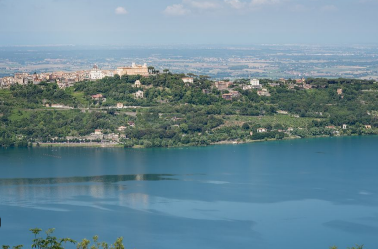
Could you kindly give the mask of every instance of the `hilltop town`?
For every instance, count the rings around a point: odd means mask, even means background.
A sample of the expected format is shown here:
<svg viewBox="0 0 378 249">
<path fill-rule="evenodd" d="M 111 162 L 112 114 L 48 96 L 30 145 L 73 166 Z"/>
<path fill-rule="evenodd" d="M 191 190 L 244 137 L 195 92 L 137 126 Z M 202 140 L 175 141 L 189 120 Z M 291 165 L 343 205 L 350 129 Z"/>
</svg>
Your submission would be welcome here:
<svg viewBox="0 0 378 249">
<path fill-rule="evenodd" d="M 209 76 L 190 74 L 175 74 L 166 69 L 161 72 L 150 66 L 133 64 L 128 67 L 119 67 L 115 70 L 102 70 L 96 65 L 90 70 L 72 73 L 20 74 L 3 78 L 0 93 L 0 146 L 33 146 L 37 145 L 60 146 L 104 146 L 151 147 L 200 146 L 221 143 L 237 143 L 267 140 L 287 139 L 307 137 L 378 134 L 378 83 L 372 80 L 307 78 L 293 79 L 244 79 L 213 81 Z"/>
<path fill-rule="evenodd" d="M 79 82 L 100 80 L 106 77 L 113 77 L 118 74 L 121 77 L 126 75 L 130 76 L 134 76 L 138 75 L 144 77 L 148 77 L 154 74 L 159 74 L 160 72 L 153 67 L 147 67 L 147 64 L 141 65 L 137 65 L 136 63 L 132 63 L 132 65 L 128 67 L 119 67 L 115 70 L 102 70 L 95 64 L 91 70 L 85 70 L 74 72 L 58 72 L 34 74 L 22 73 L 16 73 L 12 76 L 0 78 L 0 88 L 8 88 L 13 85 L 41 84 L 41 82 L 50 83 L 56 83 L 60 89 L 64 89 L 68 87 L 73 87 L 75 83 Z M 259 89 L 257 92 L 259 96 L 270 96 L 270 95 L 266 88 L 262 88 L 258 79 L 251 79 L 249 83 L 243 84 L 242 89 L 244 90 Z M 216 81 L 213 86 L 221 91 L 228 90 L 233 83 L 229 81 Z M 239 96 L 238 91 L 231 91 L 222 95 L 223 99 L 230 100 Z M 184 83 L 194 84 L 194 77 L 186 77 L 186 76 L 181 78 Z M 95 100 L 106 100 L 101 93 L 90 96 Z M 143 98 L 143 91 L 138 91 L 133 95 L 137 98 Z M 298 84 L 302 84 L 306 81 L 304 78 L 293 81 Z M 141 84 L 138 79 L 133 86 L 140 89 Z M 53 107 L 63 107 L 63 105 L 57 104 L 53 104 Z M 278 80 L 282 83 L 286 82 L 285 78 Z M 303 88 L 311 88 L 311 86 L 304 84 Z M 270 85 L 276 85 L 279 83 L 274 83 Z M 294 87 L 293 83 L 290 87 Z"/>
<path fill-rule="evenodd" d="M 95 64 L 91 70 L 85 70 L 73 72 L 61 72 L 63 71 L 48 73 L 36 73 L 32 74 L 26 73 L 15 73 L 14 76 L 9 76 L 0 78 L 0 87 L 5 88 L 9 87 L 15 84 L 21 85 L 34 84 L 40 84 L 41 82 L 56 83 L 58 84 L 59 88 L 63 89 L 67 87 L 72 87 L 76 83 L 82 81 L 89 81 L 98 80 L 102 79 L 106 77 L 114 77 L 115 73 L 121 76 L 126 75 L 134 75 L 149 76 L 149 69 L 146 64 L 142 65 L 138 65 L 134 63 L 129 67 L 119 67 L 115 70 L 102 70 Z"/>
</svg>

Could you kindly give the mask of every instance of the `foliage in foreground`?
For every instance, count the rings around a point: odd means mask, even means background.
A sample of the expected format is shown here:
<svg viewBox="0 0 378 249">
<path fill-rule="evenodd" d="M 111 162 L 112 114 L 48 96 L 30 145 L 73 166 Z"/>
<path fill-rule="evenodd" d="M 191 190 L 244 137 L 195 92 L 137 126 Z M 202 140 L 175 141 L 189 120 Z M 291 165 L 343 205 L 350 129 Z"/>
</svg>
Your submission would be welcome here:
<svg viewBox="0 0 378 249">
<path fill-rule="evenodd" d="M 117 238 L 115 242 L 109 246 L 106 242 L 98 242 L 98 236 L 93 236 L 93 243 L 91 246 L 91 241 L 87 239 L 83 239 L 80 243 L 74 240 L 69 238 L 58 238 L 52 235 L 55 229 L 53 228 L 46 230 L 46 237 L 44 238 L 38 236 L 43 229 L 35 228 L 30 230 L 34 235 L 35 237 L 33 241 L 32 248 L 43 249 L 64 249 L 64 245 L 68 242 L 76 245 L 78 249 L 125 249 L 123 242 L 123 237 Z M 363 245 L 357 245 L 354 247 L 350 247 L 347 249 L 363 249 Z M 23 245 L 12 246 L 13 249 L 19 249 L 23 248 Z M 2 248 L 4 249 L 8 249 L 11 247 L 7 245 L 3 245 Z M 336 245 L 329 248 L 332 249 L 339 249 Z"/>
<path fill-rule="evenodd" d="M 38 228 L 30 229 L 30 231 L 34 234 L 35 238 L 33 240 L 32 248 L 43 249 L 64 249 L 65 244 L 69 243 L 76 244 L 77 249 L 123 249 L 125 248 L 123 244 L 123 237 L 117 238 L 115 242 L 109 246 L 106 242 L 98 242 L 98 236 L 93 236 L 93 243 L 91 246 L 91 241 L 87 239 L 83 239 L 80 243 L 74 240 L 69 238 L 58 238 L 52 235 L 55 229 L 52 228 L 47 230 L 45 238 L 39 236 L 39 234 L 42 230 Z M 13 249 L 19 249 L 23 248 L 23 245 L 12 246 Z M 2 248 L 4 249 L 8 249 L 11 247 L 7 245 L 3 245 Z"/>
</svg>

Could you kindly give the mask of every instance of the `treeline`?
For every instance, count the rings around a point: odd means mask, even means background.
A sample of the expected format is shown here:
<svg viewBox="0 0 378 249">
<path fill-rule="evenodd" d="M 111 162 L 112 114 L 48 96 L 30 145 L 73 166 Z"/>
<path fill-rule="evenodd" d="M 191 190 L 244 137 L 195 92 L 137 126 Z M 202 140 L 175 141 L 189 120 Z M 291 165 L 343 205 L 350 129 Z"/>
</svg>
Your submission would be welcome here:
<svg viewBox="0 0 378 249">
<path fill-rule="evenodd" d="M 14 103 L 18 106 L 26 107 L 31 108 L 41 108 L 40 104 L 45 104 L 58 103 L 73 106 L 77 106 L 79 103 L 73 96 L 69 94 L 64 90 L 59 88 L 56 83 L 49 83 L 43 82 L 37 85 L 32 84 L 22 85 L 12 85 L 10 88 L 11 93 L 15 100 Z"/>
</svg>

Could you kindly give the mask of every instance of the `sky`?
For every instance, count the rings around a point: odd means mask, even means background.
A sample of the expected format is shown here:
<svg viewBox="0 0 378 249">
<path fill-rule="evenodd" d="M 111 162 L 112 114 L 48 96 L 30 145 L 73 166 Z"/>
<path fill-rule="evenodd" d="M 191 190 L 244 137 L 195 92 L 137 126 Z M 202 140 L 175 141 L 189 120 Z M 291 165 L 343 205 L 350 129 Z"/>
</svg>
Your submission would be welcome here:
<svg viewBox="0 0 378 249">
<path fill-rule="evenodd" d="M 49 0 L 0 0 L 0 46 L 19 45 L 50 45 L 63 44 L 86 45 L 163 45 L 180 44 L 189 45 L 204 44 L 222 45 L 233 44 L 237 45 L 260 44 L 378 44 L 378 0 L 203 0 Z"/>
</svg>

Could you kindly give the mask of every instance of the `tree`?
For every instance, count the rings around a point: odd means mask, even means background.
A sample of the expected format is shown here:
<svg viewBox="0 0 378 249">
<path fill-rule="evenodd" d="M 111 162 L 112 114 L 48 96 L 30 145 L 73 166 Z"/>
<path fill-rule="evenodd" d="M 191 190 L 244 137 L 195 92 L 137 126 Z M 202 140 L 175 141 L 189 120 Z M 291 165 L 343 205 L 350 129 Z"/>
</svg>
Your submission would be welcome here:
<svg viewBox="0 0 378 249">
<path fill-rule="evenodd" d="M 154 74 L 155 72 L 155 68 L 152 66 L 150 66 L 148 67 L 148 71 L 150 74 Z"/>
<path fill-rule="evenodd" d="M 188 125 L 185 123 L 184 123 L 180 125 L 180 127 L 182 131 L 182 132 L 187 133 L 188 131 Z"/>
<path fill-rule="evenodd" d="M 46 237 L 44 238 L 38 236 L 42 229 L 36 228 L 29 230 L 34 234 L 34 238 L 32 248 L 41 249 L 64 249 L 64 245 L 68 242 L 73 244 L 77 244 L 77 249 L 101 249 L 99 248 L 108 249 L 125 249 L 123 242 L 123 237 L 117 238 L 115 242 L 109 247 L 107 243 L 98 241 L 98 236 L 93 236 L 93 241 L 94 245 L 90 246 L 91 242 L 89 240 L 85 239 L 78 243 L 76 241 L 69 238 L 57 238 L 51 234 L 56 230 L 52 228 L 46 231 Z M 24 245 L 18 245 L 13 247 L 13 249 L 21 249 Z M 1 247 L 4 249 L 10 249 L 10 246 L 4 245 Z"/>
<path fill-rule="evenodd" d="M 169 69 L 165 69 L 162 71 L 166 74 L 168 74 L 170 70 Z"/>
<path fill-rule="evenodd" d="M 46 238 L 38 237 L 37 236 L 42 230 L 38 228 L 34 228 L 29 230 L 35 235 L 35 239 L 33 241 L 32 248 L 45 249 L 51 248 L 52 249 L 64 249 L 63 244 L 69 242 L 75 245 L 76 241 L 69 238 L 58 238 L 52 235 L 55 229 L 51 228 L 46 231 Z"/>
<path fill-rule="evenodd" d="M 242 128 L 245 130 L 249 130 L 250 128 L 249 124 L 247 123 L 243 123 Z"/>
</svg>

